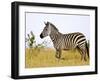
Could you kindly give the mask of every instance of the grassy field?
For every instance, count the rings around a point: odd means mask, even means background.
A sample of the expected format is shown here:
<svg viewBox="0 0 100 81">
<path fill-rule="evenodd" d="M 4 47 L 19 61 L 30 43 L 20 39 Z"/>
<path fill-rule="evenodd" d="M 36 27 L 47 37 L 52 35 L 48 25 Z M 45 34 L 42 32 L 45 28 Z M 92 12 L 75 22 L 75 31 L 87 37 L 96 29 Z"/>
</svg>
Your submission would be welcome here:
<svg viewBox="0 0 100 81">
<path fill-rule="evenodd" d="M 63 58 L 64 56 L 65 60 L 58 60 L 55 56 L 55 50 L 53 49 L 48 48 L 44 48 L 39 51 L 33 48 L 34 49 L 26 48 L 25 61 L 25 68 L 30 68 L 45 67 L 54 67 L 69 66 L 76 66 L 89 65 L 89 58 L 87 61 L 81 60 L 81 56 L 79 52 L 77 50 L 63 51 L 62 56 Z M 29 51 L 32 50 L 34 51 Z"/>
</svg>

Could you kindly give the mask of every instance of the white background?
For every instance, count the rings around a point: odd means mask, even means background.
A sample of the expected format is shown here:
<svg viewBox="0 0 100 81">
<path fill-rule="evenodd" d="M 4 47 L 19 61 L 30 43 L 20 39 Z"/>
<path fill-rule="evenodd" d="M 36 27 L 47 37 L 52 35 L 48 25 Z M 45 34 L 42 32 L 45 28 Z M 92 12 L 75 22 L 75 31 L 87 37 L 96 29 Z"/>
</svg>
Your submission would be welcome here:
<svg viewBox="0 0 100 81">
<path fill-rule="evenodd" d="M 1 0 L 0 5 L 0 29 L 1 27 L 0 32 L 0 50 L 1 48 L 0 53 L 0 81 L 12 81 L 14 80 L 10 78 L 11 65 L 10 61 L 11 63 L 11 5 L 10 5 L 13 0 Z M 85 81 L 83 80 L 90 81 L 99 81 L 100 79 L 100 74 L 96 75 L 91 75 L 75 76 L 59 77 L 52 78 L 48 78 L 34 79 L 29 79 L 29 80 L 27 79 L 26 81 L 31 81 L 35 80 L 40 81 L 54 81 L 52 80 L 57 81 L 55 80 L 62 81 Z M 45 2 L 54 3 L 65 4 L 80 5 L 96 6 L 98 6 L 99 9 L 97 10 L 100 10 L 100 0 L 20 0 L 23 1 L 31 1 L 38 2 L 42 2 L 47 3 Z M 98 16 L 98 22 L 100 21 L 100 16 Z M 97 68 L 100 68 L 100 62 L 99 64 L 98 62 L 99 66 L 98 64 L 99 67 Z M 99 27 L 100 24 L 98 23 L 98 27 Z M 99 13 L 97 14 L 100 14 L 100 11 L 98 11 Z M 100 57 L 99 53 L 98 56 L 99 57 Z M 100 43 L 97 44 L 100 45 Z M 100 60 L 100 59 L 98 60 L 99 62 Z M 99 29 L 100 30 L 100 29 L 98 28 L 98 31 Z M 100 42 L 100 37 L 99 40 Z M 100 35 L 100 31 L 99 32 Z"/>
<path fill-rule="evenodd" d="M 60 73 L 64 73 L 68 72 L 66 73 L 77 72 L 92 71 L 94 70 L 94 59 L 95 61 L 94 56 L 95 58 L 94 53 L 95 53 L 94 50 L 95 52 L 94 46 L 95 48 L 94 43 L 94 41 L 93 43 L 95 37 L 94 36 L 94 23 L 95 23 L 94 19 L 95 21 L 94 17 L 95 19 L 94 15 L 94 11 L 88 10 L 84 10 L 84 11 L 80 9 L 81 10 L 71 9 L 66 9 L 58 8 L 60 9 L 54 8 L 45 8 L 47 9 L 46 11 L 44 7 L 36 7 L 24 6 L 20 6 L 19 11 L 19 21 L 20 19 L 19 29 L 20 33 L 19 31 L 19 40 L 20 38 L 19 45 L 19 75 L 28 75 L 43 74 Z M 86 32 L 90 33 L 89 32 L 90 30 L 91 35 L 90 36 L 90 45 L 91 43 L 90 51 L 91 49 L 90 54 L 91 54 L 90 57 L 90 66 L 83 66 L 85 67 L 81 66 L 83 67 L 78 66 L 70 67 L 49 68 L 50 67 L 46 68 L 36 68 L 26 69 L 25 66 L 25 48 L 24 50 L 25 44 L 25 35 L 24 35 L 25 33 L 25 12 L 42 12 L 40 11 L 48 13 L 63 13 L 61 14 L 66 13 L 75 14 L 79 14 L 90 15 L 90 22 L 88 21 L 86 22 L 86 20 L 84 21 L 82 22 L 79 17 L 79 21 L 78 19 L 78 16 L 80 15 L 76 16 L 76 19 L 73 19 L 73 21 L 71 20 L 72 14 L 70 18 L 70 19 L 65 17 L 63 18 L 68 19 L 72 21 L 70 24 L 72 24 L 72 22 L 75 22 L 75 20 L 77 20 L 77 24 L 80 23 L 83 25 L 83 28 L 82 26 L 80 27 L 81 26 L 76 26 L 80 29 L 78 31 L 77 28 L 76 29 L 77 31 L 75 32 L 79 31 L 83 33 L 83 29 L 84 30 L 89 30 L 87 31 Z M 64 29 L 66 30 L 65 32 L 71 32 L 73 30 L 74 33 L 75 31 L 75 29 L 73 29 L 75 26 L 76 25 L 73 23 L 74 25 L 74 26 L 70 25 L 67 25 L 66 26 L 68 20 L 64 20 L 66 21 L 66 24 L 65 23 L 61 22 L 64 24 L 65 24 L 65 26 L 63 26 L 63 30 Z M 37 25 L 37 24 L 43 22 L 44 24 L 43 20 L 40 18 L 39 17 L 38 21 L 35 22 L 36 26 Z M 33 20 L 32 20 L 33 19 L 35 19 L 35 20 L 37 20 L 37 15 L 36 18 L 34 17 L 31 16 L 32 19 L 31 19 L 31 21 L 30 20 L 29 18 L 28 22 L 29 21 L 31 22 L 33 23 L 30 24 L 34 24 L 32 21 L 35 21 Z M 44 27 L 40 27 L 43 25 L 39 25 L 37 26 L 39 27 L 34 26 L 33 25 L 33 29 L 35 29 L 35 27 L 36 27 L 37 30 L 38 27 L 43 28 Z M 49 16 L 46 17 L 50 18 L 48 20 L 52 17 L 53 17 L 52 22 L 53 20 L 54 22 L 53 18 L 54 20 L 56 18 L 52 16 L 51 17 Z M 62 20 L 61 19 L 61 18 L 57 20 L 55 20 L 57 22 L 58 20 Z M 85 25 L 84 25 L 85 23 L 85 22 L 87 23 L 89 24 Z M 39 19 L 42 20 L 41 22 L 39 22 Z M 59 22 L 58 26 L 59 25 L 61 25 L 60 22 L 60 21 Z M 39 32 L 40 30 L 39 28 L 37 31 Z M 67 26 L 69 27 L 71 28 L 67 28 Z M 30 28 L 28 29 L 32 29 L 32 27 Z M 40 17 L 44 18 L 43 16 Z M 83 22 L 84 22 L 84 24 L 82 24 Z M 42 39 L 37 39 L 40 40 Z M 82 17 L 81 19 L 83 19 Z M 86 26 L 85 28 L 84 26 Z M 61 27 L 58 28 L 61 28 L 62 29 Z M 62 31 L 64 32 L 64 30 Z M 85 33 L 84 31 L 84 35 Z M 27 17 L 26 19 L 27 20 Z M 90 24 L 90 27 L 89 25 Z M 68 30 L 69 29 L 71 30 Z"/>
</svg>

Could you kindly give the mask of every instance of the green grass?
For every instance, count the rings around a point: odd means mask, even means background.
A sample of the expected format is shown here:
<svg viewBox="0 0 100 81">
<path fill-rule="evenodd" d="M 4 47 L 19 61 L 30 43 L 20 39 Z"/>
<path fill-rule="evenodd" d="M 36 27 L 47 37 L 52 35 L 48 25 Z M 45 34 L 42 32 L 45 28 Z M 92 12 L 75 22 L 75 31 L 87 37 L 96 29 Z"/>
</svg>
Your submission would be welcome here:
<svg viewBox="0 0 100 81">
<path fill-rule="evenodd" d="M 69 66 L 76 66 L 89 65 L 89 60 L 87 57 L 88 60 L 87 61 L 81 60 L 81 56 L 79 52 L 77 50 L 63 51 L 62 53 L 62 57 L 66 59 L 64 60 L 59 60 L 55 57 L 55 53 L 56 53 L 54 49 L 48 48 L 41 48 L 39 52 L 38 50 L 33 48 L 34 49 L 26 48 L 25 61 L 25 68 L 30 68 L 45 67 L 54 67 Z"/>
</svg>

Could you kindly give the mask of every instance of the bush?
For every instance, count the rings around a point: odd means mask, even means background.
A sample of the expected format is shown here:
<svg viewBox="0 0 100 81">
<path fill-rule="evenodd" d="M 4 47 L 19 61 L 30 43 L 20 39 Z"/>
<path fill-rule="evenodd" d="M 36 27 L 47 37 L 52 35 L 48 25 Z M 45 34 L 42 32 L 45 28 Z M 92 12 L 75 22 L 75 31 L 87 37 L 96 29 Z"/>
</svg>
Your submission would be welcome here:
<svg viewBox="0 0 100 81">
<path fill-rule="evenodd" d="M 32 51 L 34 47 L 34 49 L 40 52 L 40 50 L 46 47 L 47 47 L 47 42 L 45 41 L 41 42 L 43 43 L 37 44 L 36 45 L 35 36 L 31 30 L 30 34 L 27 34 L 26 42 L 27 42 L 29 48 L 32 48 L 30 51 Z"/>
</svg>

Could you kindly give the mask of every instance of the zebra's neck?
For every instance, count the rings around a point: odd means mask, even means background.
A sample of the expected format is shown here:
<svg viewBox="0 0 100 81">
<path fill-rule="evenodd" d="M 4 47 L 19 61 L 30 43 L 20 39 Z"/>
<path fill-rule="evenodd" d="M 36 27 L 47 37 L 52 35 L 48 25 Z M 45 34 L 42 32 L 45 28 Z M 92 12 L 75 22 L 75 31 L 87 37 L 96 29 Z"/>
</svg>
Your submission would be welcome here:
<svg viewBox="0 0 100 81">
<path fill-rule="evenodd" d="M 56 42 L 58 38 L 62 35 L 60 32 L 51 32 L 50 37 L 52 41 L 52 42 Z"/>
</svg>

